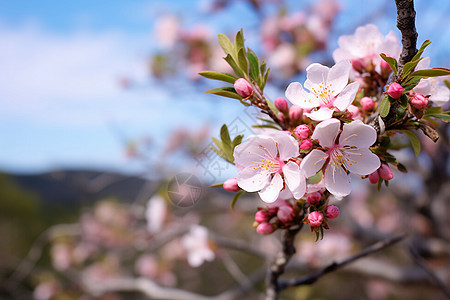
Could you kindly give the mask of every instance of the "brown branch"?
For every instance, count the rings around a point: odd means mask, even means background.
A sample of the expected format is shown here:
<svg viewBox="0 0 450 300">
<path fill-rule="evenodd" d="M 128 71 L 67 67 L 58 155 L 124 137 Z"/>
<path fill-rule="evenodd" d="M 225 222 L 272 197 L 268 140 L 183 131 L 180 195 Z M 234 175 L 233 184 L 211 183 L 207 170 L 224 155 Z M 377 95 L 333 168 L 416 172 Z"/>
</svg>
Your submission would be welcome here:
<svg viewBox="0 0 450 300">
<path fill-rule="evenodd" d="M 283 232 L 282 245 L 282 249 L 277 255 L 274 261 L 270 267 L 269 267 L 266 279 L 266 300 L 274 300 L 278 298 L 278 295 L 281 289 L 279 283 L 279 278 L 284 272 L 287 264 L 291 258 L 295 254 L 295 250 L 294 243 L 296 234 L 301 230 L 303 223 L 299 223 L 301 224 L 287 229 Z"/>
<path fill-rule="evenodd" d="M 361 258 L 374 253 L 382 250 L 394 244 L 399 242 L 405 238 L 405 234 L 398 236 L 381 241 L 365 249 L 359 253 L 355 255 L 340 262 L 335 262 L 322 269 L 315 272 L 309 275 L 299 278 L 295 278 L 281 282 L 280 281 L 279 288 L 281 290 L 293 286 L 308 285 L 312 284 L 325 275 L 332 272 L 337 270 Z"/>
<path fill-rule="evenodd" d="M 402 37 L 402 46 L 403 46 L 399 61 L 399 66 L 398 68 L 400 72 L 404 65 L 408 62 L 413 58 L 417 51 L 416 47 L 417 39 L 418 34 L 417 34 L 415 26 L 415 19 L 416 13 L 414 7 L 414 0 L 395 0 L 396 5 L 397 9 L 397 28 L 401 31 Z"/>
</svg>

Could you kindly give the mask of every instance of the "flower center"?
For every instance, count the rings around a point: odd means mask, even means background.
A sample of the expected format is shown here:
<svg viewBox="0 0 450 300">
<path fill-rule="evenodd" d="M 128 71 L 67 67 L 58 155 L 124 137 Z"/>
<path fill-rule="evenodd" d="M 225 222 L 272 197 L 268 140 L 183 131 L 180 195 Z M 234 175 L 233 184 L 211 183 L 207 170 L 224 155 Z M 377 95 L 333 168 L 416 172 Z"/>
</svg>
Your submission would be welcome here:
<svg viewBox="0 0 450 300">
<path fill-rule="evenodd" d="M 332 90 L 332 84 L 326 84 L 322 81 L 321 83 L 317 89 L 316 88 L 312 88 L 313 93 L 320 102 L 320 107 L 328 107 L 328 108 L 332 107 L 335 99 L 334 95 L 333 97 L 334 90 Z"/>
</svg>

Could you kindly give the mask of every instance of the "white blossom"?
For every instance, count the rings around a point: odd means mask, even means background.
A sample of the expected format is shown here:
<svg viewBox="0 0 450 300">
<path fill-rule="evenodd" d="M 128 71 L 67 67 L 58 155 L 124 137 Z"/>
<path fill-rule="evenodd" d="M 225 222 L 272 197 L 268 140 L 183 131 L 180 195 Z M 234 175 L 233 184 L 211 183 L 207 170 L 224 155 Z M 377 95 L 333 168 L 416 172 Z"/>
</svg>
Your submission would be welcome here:
<svg viewBox="0 0 450 300">
<path fill-rule="evenodd" d="M 205 261 L 211 261 L 215 259 L 215 255 L 211 248 L 209 244 L 208 236 L 208 232 L 207 228 L 199 225 L 193 225 L 187 234 L 183 236 L 182 241 L 182 246 L 186 249 L 187 253 L 187 258 L 189 265 L 193 267 L 197 267 L 201 265 Z"/>
</svg>

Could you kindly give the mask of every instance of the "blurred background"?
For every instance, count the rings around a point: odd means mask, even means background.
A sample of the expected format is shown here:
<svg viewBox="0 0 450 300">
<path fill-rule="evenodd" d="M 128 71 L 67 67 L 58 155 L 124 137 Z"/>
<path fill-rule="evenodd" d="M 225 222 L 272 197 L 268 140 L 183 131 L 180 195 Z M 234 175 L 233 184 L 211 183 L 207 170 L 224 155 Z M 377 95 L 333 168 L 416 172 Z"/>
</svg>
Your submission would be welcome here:
<svg viewBox="0 0 450 300">
<path fill-rule="evenodd" d="M 394 1 L 323 0 L 319 1 L 270 0 L 128 1 L 51 1 L 27 2 L 0 0 L 0 235 L 0 299 L 137 299 L 141 294 L 95 292 L 80 282 L 80 274 L 89 274 L 105 280 L 119 274 L 130 277 L 145 276 L 163 285 L 214 295 L 242 282 L 252 272 L 256 273 L 265 261 L 238 253 L 218 251 L 223 237 L 247 240 L 256 248 L 274 252 L 279 244 L 271 237 L 259 237 L 251 227 L 255 208 L 262 203 L 250 197 L 238 204 L 239 210 L 231 212 L 229 208 L 233 194 L 206 187 L 237 175 L 233 168 L 212 155 L 208 148 L 212 136 L 218 136 L 222 124 L 227 124 L 232 135 L 251 134 L 257 113 L 234 100 L 203 93 L 219 85 L 196 74 L 205 70 L 228 72 L 216 39 L 218 33 L 233 35 L 243 27 L 247 45 L 268 62 L 272 72 L 265 93 L 271 99 L 282 96 L 290 81 L 304 81 L 304 69 L 312 62 L 333 65 L 332 54 L 339 36 L 353 33 L 356 27 L 370 23 L 376 24 L 384 36 L 392 29 L 397 35 Z M 408 174 L 395 174 L 391 189 L 374 194 L 373 187 L 355 186 L 355 193 L 340 207 L 343 215 L 323 241 L 315 244 L 306 231 L 295 271 L 302 272 L 315 268 L 334 257 L 345 257 L 387 235 L 405 230 L 412 232 L 411 243 L 422 244 L 420 255 L 448 282 L 449 247 L 448 198 L 449 192 L 448 129 L 441 123 L 441 140 L 435 145 L 422 138 L 423 152 L 416 161 L 410 151 L 400 152 L 397 158 L 411 170 Z M 358 265 L 337 276 L 327 278 L 317 286 L 297 289 L 285 295 L 286 299 L 326 299 L 331 295 L 340 299 L 384 299 L 438 299 L 444 297 L 434 283 L 417 268 L 398 277 L 385 276 L 375 267 L 368 271 Z M 427 39 L 433 41 L 426 51 L 433 67 L 450 67 L 449 27 L 450 1 L 416 0 L 418 45 Z M 156 214 L 164 218 L 152 228 L 145 213 L 173 176 L 182 173 L 196 174 L 203 195 L 190 207 L 178 207 L 165 200 Z M 176 231 L 183 224 L 204 224 L 215 238 L 216 260 L 197 269 L 190 267 L 178 239 L 187 231 Z M 158 229 L 176 233 L 170 241 L 154 247 Z M 412 258 L 402 260 L 404 253 L 392 251 L 389 258 L 409 268 L 415 263 Z M 254 292 L 241 298 L 256 299 L 262 287 L 261 280 L 256 280 Z M 348 293 L 339 289 L 344 283 L 349 287 Z M 233 264 L 243 269 L 235 275 Z M 148 265 L 144 271 L 135 265 Z"/>
</svg>

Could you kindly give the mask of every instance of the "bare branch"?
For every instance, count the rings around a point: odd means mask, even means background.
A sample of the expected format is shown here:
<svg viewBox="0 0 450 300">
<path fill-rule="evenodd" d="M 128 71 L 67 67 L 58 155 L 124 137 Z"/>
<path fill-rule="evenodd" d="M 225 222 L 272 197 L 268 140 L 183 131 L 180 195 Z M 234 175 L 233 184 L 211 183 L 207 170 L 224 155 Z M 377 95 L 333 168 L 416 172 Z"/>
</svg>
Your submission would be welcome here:
<svg viewBox="0 0 450 300">
<path fill-rule="evenodd" d="M 407 62 L 409 62 L 417 52 L 416 46 L 418 33 L 417 35 L 415 24 L 415 19 L 416 13 L 414 7 L 414 0 L 395 0 L 397 8 L 397 28 L 401 31 L 402 37 L 402 46 L 403 46 L 399 62 L 399 72 Z"/>
<path fill-rule="evenodd" d="M 293 286 L 307 285 L 312 284 L 325 275 L 341 268 L 346 265 L 366 256 L 382 250 L 394 244 L 399 242 L 405 238 L 405 234 L 398 236 L 381 241 L 365 249 L 359 253 L 349 258 L 337 263 L 335 262 L 324 268 L 304 277 L 300 278 L 295 278 L 281 282 L 280 281 L 279 288 L 281 290 Z"/>
</svg>

